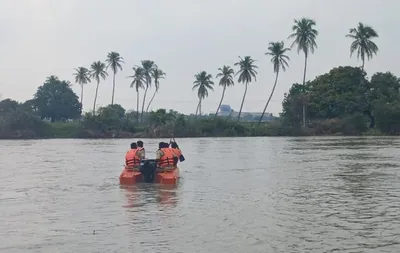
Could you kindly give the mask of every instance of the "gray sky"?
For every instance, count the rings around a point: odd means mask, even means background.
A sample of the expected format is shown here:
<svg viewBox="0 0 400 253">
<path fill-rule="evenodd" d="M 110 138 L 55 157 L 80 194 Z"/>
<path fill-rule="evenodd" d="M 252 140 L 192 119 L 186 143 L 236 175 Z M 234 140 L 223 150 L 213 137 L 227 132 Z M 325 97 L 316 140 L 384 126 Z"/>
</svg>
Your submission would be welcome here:
<svg viewBox="0 0 400 253">
<path fill-rule="evenodd" d="M 380 1 L 364 0 L 337 0 L 333 1 L 315 0 L 283 0 L 277 1 L 255 0 L 58 0 L 0 0 L 0 54 L 0 92 L 3 98 L 9 97 L 21 101 L 31 98 L 37 89 L 50 74 L 73 82 L 73 68 L 81 66 L 89 67 L 93 61 L 104 60 L 108 52 L 112 50 L 120 53 L 125 59 L 124 69 L 117 77 L 115 101 L 127 109 L 136 108 L 136 90 L 129 88 L 130 80 L 125 77 L 132 74 L 132 67 L 146 59 L 154 60 L 167 74 L 167 78 L 161 81 L 160 90 L 153 103 L 152 108 L 170 108 L 185 113 L 194 113 L 197 103 L 197 95 L 191 88 L 196 72 L 204 70 L 215 76 L 218 68 L 225 64 L 233 66 L 240 56 L 252 56 L 259 67 L 257 81 L 250 84 L 243 111 L 262 111 L 273 85 L 274 75 L 270 58 L 264 54 L 270 41 L 284 40 L 287 47 L 292 43 L 286 39 L 290 33 L 294 18 L 309 17 L 315 19 L 320 33 L 317 39 L 318 49 L 309 59 L 307 79 L 311 79 L 339 65 L 359 65 L 355 57 L 350 59 L 349 52 L 350 39 L 343 36 L 360 21 L 375 28 L 381 37 L 375 40 L 380 48 L 378 55 L 371 61 L 366 63 L 366 71 L 370 74 L 379 71 L 390 71 L 400 76 L 399 53 L 397 46 L 400 2 L 393 0 Z M 302 78 L 304 56 L 293 49 L 289 54 L 291 60 L 289 69 L 280 76 L 278 86 L 267 111 L 277 114 L 281 111 L 281 103 L 284 94 L 294 82 L 300 82 Z M 227 91 L 224 103 L 238 111 L 245 86 L 236 83 L 234 88 Z M 109 78 L 100 83 L 98 105 L 105 105 L 111 103 L 112 79 L 111 72 Z M 203 112 L 215 111 L 223 89 L 216 87 L 203 104 Z M 84 111 L 92 109 L 95 89 L 95 82 L 85 86 Z M 74 85 L 73 89 L 80 95 L 80 85 Z"/>
</svg>

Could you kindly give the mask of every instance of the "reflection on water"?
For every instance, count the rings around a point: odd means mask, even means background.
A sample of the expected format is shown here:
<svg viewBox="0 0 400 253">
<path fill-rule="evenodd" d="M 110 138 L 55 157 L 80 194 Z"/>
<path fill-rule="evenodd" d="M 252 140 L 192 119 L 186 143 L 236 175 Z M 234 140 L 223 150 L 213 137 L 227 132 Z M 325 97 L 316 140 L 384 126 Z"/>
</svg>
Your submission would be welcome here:
<svg viewBox="0 0 400 253">
<path fill-rule="evenodd" d="M 400 252 L 400 139 L 383 137 L 302 137 L 298 138 L 206 138 L 177 140 L 185 153 L 186 161 L 181 164 L 181 178 L 178 186 L 167 186 L 154 184 L 139 184 L 131 186 L 119 186 L 118 179 L 130 141 L 124 140 L 62 140 L 0 141 L 0 252 L 209 252 L 309 252 L 313 253 L 330 252 Z M 154 156 L 159 140 L 152 139 L 144 141 L 149 158 Z"/>
<path fill-rule="evenodd" d="M 178 196 L 177 192 L 180 184 L 174 185 L 150 184 L 143 183 L 138 184 L 126 186 L 121 184 L 120 188 L 124 191 L 124 194 L 127 200 L 127 204 L 122 207 L 129 208 L 133 208 L 142 207 L 156 203 L 163 205 L 172 207 L 176 207 L 178 202 L 177 197 Z"/>
</svg>

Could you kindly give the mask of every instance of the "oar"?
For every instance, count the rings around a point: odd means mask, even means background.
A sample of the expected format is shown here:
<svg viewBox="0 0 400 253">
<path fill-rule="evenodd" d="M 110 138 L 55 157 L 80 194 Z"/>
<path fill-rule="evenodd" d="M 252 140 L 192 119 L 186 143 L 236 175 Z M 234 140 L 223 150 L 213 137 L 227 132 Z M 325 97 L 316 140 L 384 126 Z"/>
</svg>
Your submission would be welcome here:
<svg viewBox="0 0 400 253">
<path fill-rule="evenodd" d="M 185 161 L 185 157 L 181 154 L 179 158 L 180 162 L 181 162 Z M 174 142 L 178 145 L 174 137 L 173 138 L 173 134 L 172 132 L 172 136 L 173 142 Z M 179 145 L 178 148 L 179 150 Z"/>
</svg>

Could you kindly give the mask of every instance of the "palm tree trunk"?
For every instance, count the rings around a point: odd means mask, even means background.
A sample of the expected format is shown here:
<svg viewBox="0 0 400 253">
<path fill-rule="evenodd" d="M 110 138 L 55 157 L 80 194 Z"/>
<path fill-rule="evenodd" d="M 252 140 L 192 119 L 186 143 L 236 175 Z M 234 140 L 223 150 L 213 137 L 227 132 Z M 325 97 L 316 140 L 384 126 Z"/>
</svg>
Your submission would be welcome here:
<svg viewBox="0 0 400 253">
<path fill-rule="evenodd" d="M 139 97 L 140 99 L 139 93 L 139 89 L 137 92 L 137 122 L 139 122 Z"/>
<path fill-rule="evenodd" d="M 246 94 L 247 92 L 248 82 L 246 82 L 245 86 L 245 90 L 241 104 L 241 106 L 239 112 L 237 121 L 241 120 L 240 119 L 241 114 L 243 106 L 245 99 Z"/>
<path fill-rule="evenodd" d="M 95 114 L 96 102 L 97 98 L 99 85 L 99 80 L 97 83 L 95 95 L 93 107 L 93 117 Z"/>
<path fill-rule="evenodd" d="M 83 106 L 83 94 L 84 96 L 83 83 L 81 86 L 81 97 L 80 101 L 82 108 Z"/>
<path fill-rule="evenodd" d="M 305 105 L 305 99 L 303 99 L 302 108 L 302 113 L 303 127 L 307 126 L 306 125 L 306 119 L 305 110 L 306 112 Z M 303 82 L 303 88 L 305 88 L 306 71 L 307 69 L 307 54 L 305 54 L 305 63 L 304 67 Z"/>
<path fill-rule="evenodd" d="M 259 124 L 260 124 L 262 120 L 268 106 L 275 90 L 277 83 L 279 73 L 279 69 L 276 73 L 276 77 L 274 85 L 271 93 L 269 97 L 269 99 L 268 99 L 263 111 L 258 123 Z"/>
<path fill-rule="evenodd" d="M 196 108 L 195 116 L 197 117 L 198 113 L 201 100 L 199 98 L 199 102 Z"/>
<path fill-rule="evenodd" d="M 155 90 L 151 99 L 147 106 L 146 110 L 146 114 L 147 113 L 152 102 L 157 92 L 157 90 Z"/>
<path fill-rule="evenodd" d="M 113 85 L 112 96 L 112 100 L 111 105 L 115 104 L 114 103 L 114 99 L 115 87 L 115 73 L 114 71 L 113 80 Z"/>
<path fill-rule="evenodd" d="M 147 85 L 145 91 L 142 105 L 141 118 L 141 123 L 143 120 L 144 107 L 147 93 L 149 85 Z"/>
<path fill-rule="evenodd" d="M 202 104 L 201 101 L 202 103 L 202 99 L 200 99 L 199 104 L 199 116 L 203 115 L 202 114 L 201 108 Z"/>
<path fill-rule="evenodd" d="M 216 112 L 215 115 L 215 119 L 217 117 L 219 110 L 223 101 L 226 89 L 226 86 L 224 86 L 222 96 Z"/>
<path fill-rule="evenodd" d="M 361 68 L 363 72 L 364 70 L 365 59 L 362 59 L 362 65 Z"/>
</svg>

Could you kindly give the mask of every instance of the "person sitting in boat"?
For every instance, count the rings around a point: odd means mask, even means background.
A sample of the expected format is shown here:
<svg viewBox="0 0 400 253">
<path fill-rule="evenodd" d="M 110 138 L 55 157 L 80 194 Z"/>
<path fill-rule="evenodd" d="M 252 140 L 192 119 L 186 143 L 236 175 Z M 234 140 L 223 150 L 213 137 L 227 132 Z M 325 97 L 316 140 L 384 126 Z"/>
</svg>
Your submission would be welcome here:
<svg viewBox="0 0 400 253">
<path fill-rule="evenodd" d="M 178 144 L 174 141 L 173 143 L 172 141 L 170 145 L 173 152 L 176 157 L 178 157 L 180 162 L 183 162 L 185 160 L 183 154 L 182 156 L 182 152 L 179 148 Z M 177 159 L 176 161 L 178 161 Z"/>
<path fill-rule="evenodd" d="M 157 169 L 158 171 L 162 171 L 166 170 L 173 169 L 177 166 L 176 165 L 178 159 L 171 148 L 170 148 L 168 143 L 162 142 L 159 143 L 159 148 L 156 153 Z"/>
<path fill-rule="evenodd" d="M 138 154 L 141 158 L 141 159 L 145 159 L 145 150 L 143 146 L 143 141 L 139 140 L 138 142 L 137 140 Z"/>
<path fill-rule="evenodd" d="M 127 152 L 125 158 L 125 166 L 130 169 L 138 169 L 138 168 L 140 164 L 141 158 L 138 154 L 137 145 L 136 143 L 131 143 L 130 147 L 132 148 L 128 151 Z"/>
</svg>

